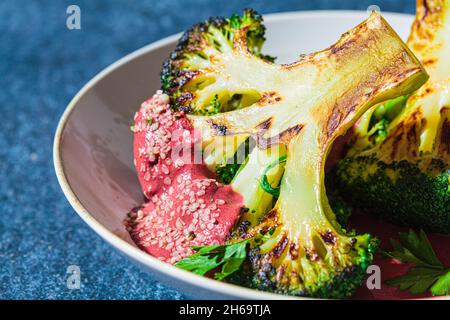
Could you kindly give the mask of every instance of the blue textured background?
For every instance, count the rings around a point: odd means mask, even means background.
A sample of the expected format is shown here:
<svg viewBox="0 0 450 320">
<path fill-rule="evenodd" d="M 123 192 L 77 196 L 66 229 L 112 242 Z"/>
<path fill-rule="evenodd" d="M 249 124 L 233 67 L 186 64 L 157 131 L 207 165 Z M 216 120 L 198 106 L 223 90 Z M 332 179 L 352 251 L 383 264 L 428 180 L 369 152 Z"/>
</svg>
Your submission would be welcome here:
<svg viewBox="0 0 450 320">
<path fill-rule="evenodd" d="M 68 102 L 87 81 L 102 69 L 121 57 L 155 40 L 183 30 L 192 24 L 211 15 L 228 15 L 245 7 L 252 7 L 263 13 L 300 10 L 331 9 L 354 9 L 365 10 L 370 4 L 376 4 L 384 11 L 413 13 L 415 8 L 414 0 L 283 0 L 228 1 L 198 0 L 121 1 L 49 1 L 0 0 L 0 298 L 15 299 L 71 299 L 75 298 L 118 299 L 175 299 L 190 298 L 181 292 L 161 285 L 114 251 L 90 230 L 76 215 L 61 192 L 54 173 L 52 159 L 53 137 L 58 120 Z M 72 264 L 80 265 L 82 273 L 82 286 L 80 290 L 69 290 L 66 286 L 66 267 Z M 66 7 L 71 4 L 80 5 L 82 29 L 70 31 L 66 27 Z"/>
</svg>

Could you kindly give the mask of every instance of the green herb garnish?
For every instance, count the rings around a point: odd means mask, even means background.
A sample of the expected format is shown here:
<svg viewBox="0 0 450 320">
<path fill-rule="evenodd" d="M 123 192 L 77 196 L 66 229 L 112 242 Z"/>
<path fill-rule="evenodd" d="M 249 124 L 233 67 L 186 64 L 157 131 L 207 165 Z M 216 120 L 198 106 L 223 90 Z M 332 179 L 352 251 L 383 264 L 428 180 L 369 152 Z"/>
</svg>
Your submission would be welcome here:
<svg viewBox="0 0 450 320">
<path fill-rule="evenodd" d="M 222 280 L 238 270 L 246 259 L 247 253 L 246 247 L 250 240 L 244 240 L 239 242 L 224 245 L 202 246 L 192 246 L 192 248 L 198 252 L 177 262 L 175 265 L 176 266 L 182 269 L 187 270 L 199 275 L 204 275 L 208 272 L 216 268 L 220 267 L 220 271 L 215 273 L 214 278 L 218 280 Z"/>
<path fill-rule="evenodd" d="M 395 251 L 387 252 L 382 252 L 387 256 L 401 261 L 407 263 L 413 263 L 415 266 L 409 269 L 407 274 L 387 280 L 386 284 L 397 287 L 402 290 L 408 290 L 414 294 L 424 293 L 428 291 L 433 295 L 447 295 L 450 291 L 450 268 L 446 268 L 439 259 L 433 249 L 431 243 L 422 229 L 418 235 L 412 230 L 406 233 L 399 233 L 399 241 L 391 239 L 391 244 Z"/>
<path fill-rule="evenodd" d="M 265 168 L 260 181 L 260 185 L 263 190 L 276 198 L 278 198 L 280 194 L 280 187 L 272 187 L 268 180 L 267 175 L 270 170 L 279 165 L 286 162 L 286 155 L 285 155 L 281 157 L 276 161 L 275 161 Z"/>
<path fill-rule="evenodd" d="M 231 163 L 221 166 L 217 166 L 216 173 L 219 181 L 225 184 L 230 184 L 242 165 L 239 163 Z"/>
<path fill-rule="evenodd" d="M 223 159 L 225 164 L 217 165 L 216 170 L 217 179 L 221 182 L 225 184 L 230 184 L 233 180 L 242 167 L 246 164 L 248 160 L 248 156 L 253 148 L 250 144 L 250 140 L 246 138 L 246 140 L 238 149 L 234 155 L 232 161 L 227 161 L 227 159 Z M 243 154 L 245 155 L 245 160 L 242 164 L 242 160 L 239 159 L 239 155 Z"/>
</svg>

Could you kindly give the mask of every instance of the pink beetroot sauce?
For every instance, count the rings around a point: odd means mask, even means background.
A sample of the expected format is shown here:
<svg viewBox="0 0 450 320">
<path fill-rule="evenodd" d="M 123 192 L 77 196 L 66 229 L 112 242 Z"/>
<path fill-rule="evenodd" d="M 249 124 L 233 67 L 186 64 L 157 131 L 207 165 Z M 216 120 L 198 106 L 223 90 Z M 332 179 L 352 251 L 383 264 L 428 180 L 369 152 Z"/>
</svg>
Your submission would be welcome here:
<svg viewBox="0 0 450 320">
<path fill-rule="evenodd" d="M 148 201 L 141 207 L 132 211 L 127 217 L 127 228 L 132 238 L 141 249 L 165 262 L 172 264 L 194 253 L 190 246 L 223 244 L 236 221 L 243 206 L 243 200 L 241 195 L 233 191 L 231 187 L 217 182 L 214 175 L 203 162 L 197 164 L 193 163 L 194 144 L 198 141 L 191 124 L 182 112 L 175 112 L 170 109 L 168 96 L 159 91 L 151 98 L 145 101 L 135 116 L 134 135 L 134 156 L 137 173 L 143 191 Z"/>
</svg>

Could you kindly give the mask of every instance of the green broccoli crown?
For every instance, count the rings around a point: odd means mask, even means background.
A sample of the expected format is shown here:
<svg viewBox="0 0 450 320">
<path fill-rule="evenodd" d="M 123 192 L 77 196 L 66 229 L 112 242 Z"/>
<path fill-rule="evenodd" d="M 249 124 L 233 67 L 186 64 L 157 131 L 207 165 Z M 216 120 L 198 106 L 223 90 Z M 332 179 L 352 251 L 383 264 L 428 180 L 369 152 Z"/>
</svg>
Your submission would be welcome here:
<svg viewBox="0 0 450 320">
<path fill-rule="evenodd" d="M 176 81 L 176 90 L 169 92 L 178 104 L 189 112 L 188 118 L 195 129 L 201 132 L 204 160 L 207 166 L 242 196 L 244 208 L 235 229 L 229 237 L 229 243 L 250 243 L 250 252 L 247 266 L 253 287 L 286 294 L 328 297 L 345 297 L 351 294 L 364 275 L 365 269 L 371 262 L 376 243 L 370 235 L 350 234 L 341 228 L 327 198 L 325 183 L 325 163 L 334 140 L 345 133 L 365 111 L 380 101 L 411 93 L 427 80 L 427 75 L 418 61 L 383 18 L 374 12 L 368 19 L 342 36 L 339 41 L 326 50 L 304 56 L 300 60 L 290 64 L 276 64 L 263 59 L 248 50 L 245 28 L 234 34 L 232 47 L 226 39 L 219 50 L 213 48 L 207 52 L 212 54 L 208 59 L 192 58 L 178 60 L 177 72 L 192 72 L 187 80 Z M 227 160 L 235 157 L 237 150 L 246 143 L 250 145 L 238 168 L 229 166 Z M 198 43 L 194 32 L 184 41 Z M 212 102 L 219 103 L 220 107 L 210 107 Z M 223 37 L 223 31 L 215 32 L 210 31 Z M 188 94 L 189 99 L 179 98 Z"/>
<path fill-rule="evenodd" d="M 260 52 L 265 40 L 265 29 L 261 15 L 252 9 L 245 9 L 241 17 L 235 14 L 228 18 L 216 17 L 195 25 L 182 35 L 175 49 L 164 63 L 161 73 L 162 88 L 170 97 L 175 107 L 194 113 L 207 115 L 230 109 L 234 109 L 243 103 L 250 103 L 254 100 L 247 102 L 242 96 L 245 92 L 224 91 L 219 95 L 217 94 L 205 97 L 204 89 L 211 85 L 221 77 L 215 62 L 224 58 L 237 47 L 265 61 L 271 62 L 275 59 Z M 200 94 L 201 98 L 196 97 Z"/>
<path fill-rule="evenodd" d="M 354 156 L 346 158 L 339 163 L 337 169 L 337 175 L 338 179 L 337 188 L 347 201 L 355 206 L 378 215 L 390 222 L 419 229 L 446 234 L 450 233 L 450 171 L 441 160 L 435 160 L 426 165 L 426 169 L 420 169 L 420 163 L 414 163 L 404 160 L 387 164 L 373 157 Z"/>
</svg>

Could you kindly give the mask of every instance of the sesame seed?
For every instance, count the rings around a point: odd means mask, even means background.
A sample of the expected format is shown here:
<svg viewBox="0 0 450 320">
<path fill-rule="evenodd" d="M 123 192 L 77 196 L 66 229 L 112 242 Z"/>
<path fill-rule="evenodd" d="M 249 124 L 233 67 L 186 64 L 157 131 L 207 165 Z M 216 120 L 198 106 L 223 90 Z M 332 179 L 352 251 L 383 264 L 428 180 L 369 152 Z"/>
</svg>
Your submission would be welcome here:
<svg viewBox="0 0 450 320">
<path fill-rule="evenodd" d="M 141 109 L 135 116 L 134 130 L 140 144 L 136 150 L 134 160 L 139 167 L 141 183 L 146 195 L 151 200 L 139 211 L 134 211 L 126 217 L 126 228 L 135 242 L 148 253 L 155 254 L 162 260 L 169 263 L 173 263 L 193 253 L 191 245 L 206 245 L 223 242 L 233 223 L 228 221 L 217 224 L 216 220 L 221 216 L 220 205 L 227 203 L 222 199 L 214 199 L 214 194 L 221 185 L 213 179 L 203 178 L 195 178 L 190 163 L 186 165 L 183 158 L 172 157 L 171 153 L 178 145 L 183 148 L 187 145 L 196 143 L 197 137 L 191 129 L 186 129 L 185 123 L 177 122 L 184 117 L 184 112 L 173 112 L 170 108 L 168 95 L 159 92 L 150 99 L 142 103 Z M 173 132 L 181 127 L 183 131 L 179 141 Z M 164 249 L 162 254 L 158 248 Z"/>
</svg>

